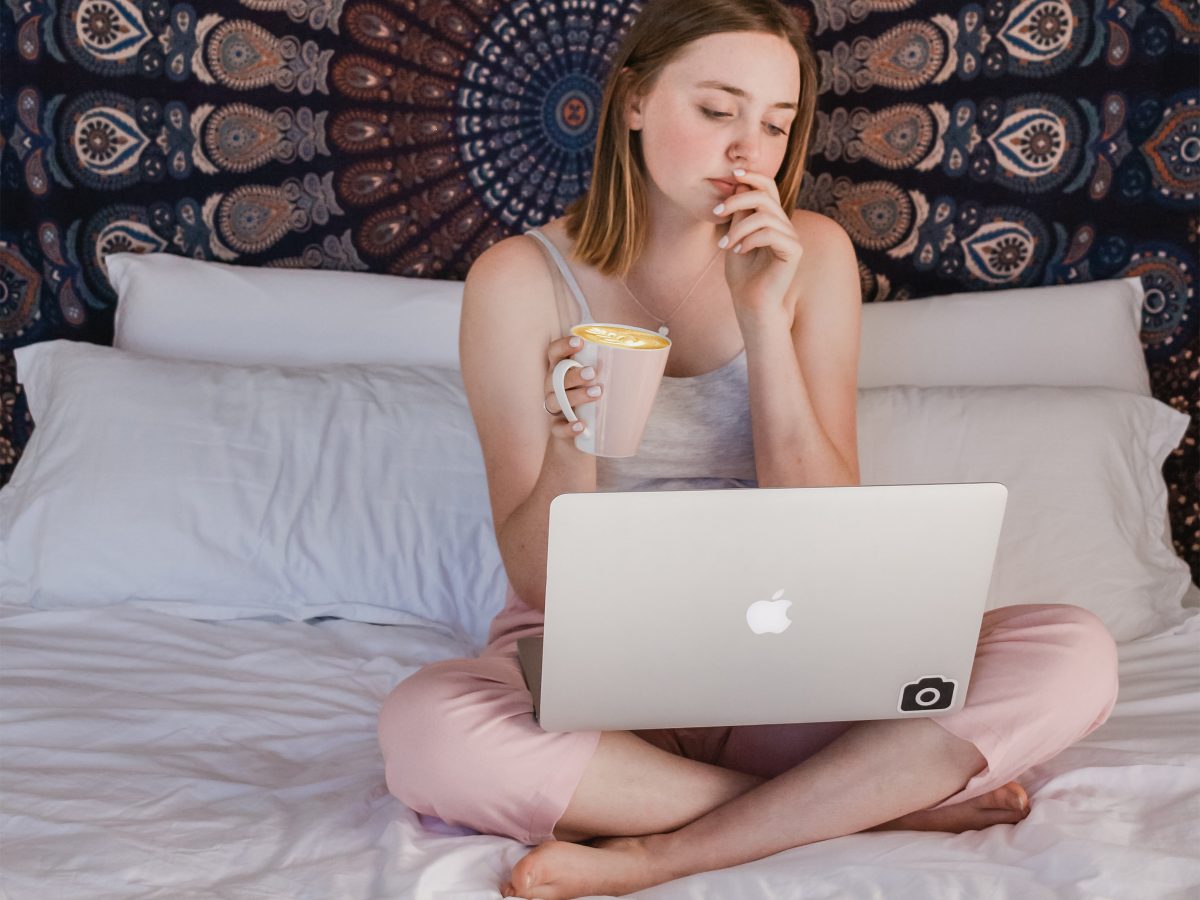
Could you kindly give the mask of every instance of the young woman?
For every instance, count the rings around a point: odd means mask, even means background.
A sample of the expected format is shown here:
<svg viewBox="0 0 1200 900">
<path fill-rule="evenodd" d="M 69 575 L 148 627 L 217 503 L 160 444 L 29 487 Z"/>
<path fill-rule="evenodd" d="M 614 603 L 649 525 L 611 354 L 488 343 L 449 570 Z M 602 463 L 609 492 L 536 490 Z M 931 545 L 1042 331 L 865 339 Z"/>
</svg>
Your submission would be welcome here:
<svg viewBox="0 0 1200 900">
<path fill-rule="evenodd" d="M 381 713 L 380 738 L 390 791 L 418 812 L 538 846 L 516 864 L 502 889 L 505 896 L 552 898 L 625 893 L 691 873 L 740 864 L 795 846 L 877 827 L 960 831 L 1021 820 L 1028 812 L 1027 794 L 1012 780 L 1104 722 L 1116 698 L 1114 642 L 1097 618 L 1073 606 L 1031 605 L 992 610 L 984 616 L 966 708 L 944 718 L 630 732 L 546 733 L 537 725 L 516 657 L 516 639 L 542 630 L 549 503 L 562 492 L 713 487 L 852 485 L 859 483 L 855 408 L 861 299 L 855 255 L 846 234 L 828 218 L 794 209 L 815 106 L 816 74 L 810 51 L 786 8 L 771 0 L 651 0 L 619 49 L 604 97 L 591 188 L 561 220 L 496 244 L 478 259 L 467 278 L 461 328 L 462 369 L 486 464 L 495 529 L 511 588 L 481 657 L 429 664 L 393 690 Z M 568 328 L 586 320 L 668 328 L 674 344 L 638 457 L 600 460 L 577 450 L 548 381 L 555 364 L 580 349 Z M 576 367 L 567 378 L 571 403 L 581 405 L 603 395 L 603 377 Z"/>
</svg>

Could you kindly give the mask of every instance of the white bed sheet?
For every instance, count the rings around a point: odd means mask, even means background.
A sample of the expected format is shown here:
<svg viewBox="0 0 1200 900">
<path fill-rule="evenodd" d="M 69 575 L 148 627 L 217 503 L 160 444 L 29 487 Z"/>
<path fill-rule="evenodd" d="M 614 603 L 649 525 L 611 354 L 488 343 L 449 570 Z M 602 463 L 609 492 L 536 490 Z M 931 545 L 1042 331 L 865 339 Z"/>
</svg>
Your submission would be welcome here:
<svg viewBox="0 0 1200 900">
<path fill-rule="evenodd" d="M 315 624 L 248 621 L 206 623 L 125 607 L 106 610 L 36 612 L 0 607 L 2 795 L 0 799 L 0 894 L 12 900 L 139 898 L 497 898 L 497 886 L 528 848 L 503 837 L 434 834 L 386 791 L 375 736 L 375 713 L 390 688 L 427 661 L 473 653 L 441 629 L 328 621 Z M 644 891 L 642 898 L 882 898 L 1034 900 L 1045 897 L 1178 898 L 1198 896 L 1200 877 L 1200 616 L 1179 627 L 1121 648 L 1121 695 L 1112 719 L 1092 736 L 1023 777 L 1033 799 L 1031 815 L 1021 824 L 956 835 L 901 832 L 855 835 L 795 849 L 736 868 L 702 874 Z"/>
</svg>

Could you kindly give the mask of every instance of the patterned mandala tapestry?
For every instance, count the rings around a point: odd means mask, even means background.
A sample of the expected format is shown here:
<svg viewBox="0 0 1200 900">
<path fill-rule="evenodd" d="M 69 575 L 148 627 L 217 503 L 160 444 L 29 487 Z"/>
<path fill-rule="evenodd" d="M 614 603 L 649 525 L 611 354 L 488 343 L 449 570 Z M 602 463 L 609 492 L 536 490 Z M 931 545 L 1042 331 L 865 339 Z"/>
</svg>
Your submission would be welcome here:
<svg viewBox="0 0 1200 900">
<path fill-rule="evenodd" d="M 554 217 L 587 186 L 598 105 L 609 59 L 642 3 L 625 0 L 216 0 L 196 5 L 168 0 L 5 0 L 0 21 L 0 485 L 7 479 L 33 427 L 14 376 L 11 349 L 29 342 L 63 337 L 109 343 L 115 298 L 104 274 L 103 256 L 118 250 L 165 251 L 246 265 L 333 268 L 458 279 L 489 244 Z M 811 0 L 792 4 L 820 58 L 820 111 L 801 204 L 838 219 L 857 245 L 865 302 L 890 302 L 950 292 L 1140 276 L 1146 288 L 1143 339 L 1156 397 L 1194 416 L 1186 442 L 1166 464 L 1175 544 L 1200 578 L 1200 467 L 1197 462 L 1197 272 L 1200 166 L 1200 5 L 1194 0 Z"/>
</svg>

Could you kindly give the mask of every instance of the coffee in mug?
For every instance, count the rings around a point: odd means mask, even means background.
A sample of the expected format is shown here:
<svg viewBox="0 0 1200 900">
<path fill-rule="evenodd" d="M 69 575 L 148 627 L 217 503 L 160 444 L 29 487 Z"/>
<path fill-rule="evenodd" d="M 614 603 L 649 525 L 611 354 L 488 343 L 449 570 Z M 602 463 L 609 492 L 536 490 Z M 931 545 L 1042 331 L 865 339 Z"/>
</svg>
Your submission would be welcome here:
<svg viewBox="0 0 1200 900">
<path fill-rule="evenodd" d="M 570 333 L 583 339 L 583 347 L 572 356 L 559 362 L 552 375 L 552 383 L 563 414 L 570 421 L 583 421 L 586 430 L 574 438 L 576 449 L 598 456 L 609 457 L 628 457 L 636 454 L 664 371 L 671 340 L 660 333 L 641 328 L 611 323 L 584 323 L 572 328 Z M 596 371 L 595 383 L 603 385 L 603 395 L 595 401 L 582 406 L 578 416 L 568 402 L 564 385 L 565 376 L 570 369 L 591 365 Z"/>
<path fill-rule="evenodd" d="M 635 327 L 592 323 L 573 327 L 571 333 L 584 339 L 598 344 L 615 346 L 633 349 L 659 349 L 670 346 L 670 341 L 660 333 L 651 332 Z"/>
</svg>

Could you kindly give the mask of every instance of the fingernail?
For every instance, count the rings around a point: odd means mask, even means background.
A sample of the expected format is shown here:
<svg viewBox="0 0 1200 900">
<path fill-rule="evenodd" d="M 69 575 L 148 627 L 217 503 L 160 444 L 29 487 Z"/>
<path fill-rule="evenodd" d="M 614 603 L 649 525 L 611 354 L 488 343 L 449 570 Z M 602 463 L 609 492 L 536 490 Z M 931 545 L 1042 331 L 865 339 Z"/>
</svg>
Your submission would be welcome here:
<svg viewBox="0 0 1200 900">
<path fill-rule="evenodd" d="M 590 380 L 595 377 L 595 372 L 594 367 L 588 366 L 581 369 L 581 377 L 585 380 Z"/>
<path fill-rule="evenodd" d="M 727 236 L 723 236 L 718 243 L 719 248 L 723 249 L 728 246 L 729 240 Z"/>
<path fill-rule="evenodd" d="M 571 429 L 572 431 L 577 433 L 582 431 L 584 427 L 582 423 L 577 422 L 572 424 Z"/>
<path fill-rule="evenodd" d="M 580 347 L 582 343 L 582 339 L 578 337 L 572 337 L 569 341 L 569 347 L 576 348 Z"/>
<path fill-rule="evenodd" d="M 601 388 L 598 386 L 593 386 L 588 388 L 586 392 L 588 396 L 592 397 L 596 397 L 600 396 L 601 392 Z"/>
<path fill-rule="evenodd" d="M 739 244 L 735 246 L 733 252 L 736 254 L 740 254 L 740 253 L 742 249 L 742 245 L 740 242 Z"/>
<path fill-rule="evenodd" d="M 733 175 L 740 177 L 746 174 L 745 170 L 741 168 L 733 168 Z"/>
<path fill-rule="evenodd" d="M 713 209 L 713 213 L 719 215 L 724 212 L 725 208 L 724 204 L 720 203 Z"/>
</svg>

